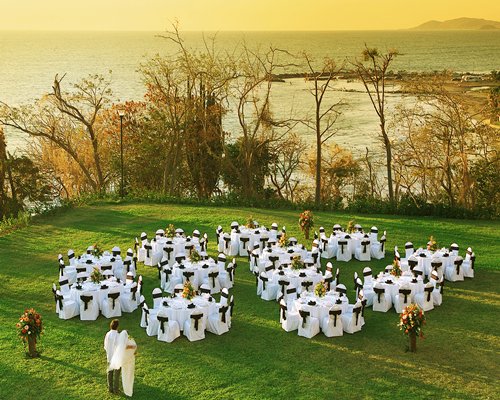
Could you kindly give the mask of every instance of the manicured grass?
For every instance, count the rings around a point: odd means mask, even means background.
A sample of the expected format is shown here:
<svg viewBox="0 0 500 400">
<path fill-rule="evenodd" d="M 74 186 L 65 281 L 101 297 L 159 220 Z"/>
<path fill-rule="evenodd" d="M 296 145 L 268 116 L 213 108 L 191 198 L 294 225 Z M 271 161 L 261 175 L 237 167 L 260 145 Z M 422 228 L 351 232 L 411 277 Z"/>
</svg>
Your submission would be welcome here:
<svg viewBox="0 0 500 400">
<path fill-rule="evenodd" d="M 239 260 L 235 286 L 235 311 L 231 332 L 220 337 L 207 333 L 206 340 L 190 343 L 183 336 L 170 345 L 149 337 L 139 326 L 140 313 L 126 314 L 120 319 L 122 329 L 127 329 L 138 343 L 134 399 L 254 399 L 431 398 L 500 398 L 498 367 L 500 345 L 498 315 L 500 310 L 499 277 L 499 223 L 490 221 L 462 221 L 431 218 L 407 218 L 373 215 L 353 215 L 317 212 L 316 227 L 323 225 L 329 233 L 334 222 L 345 225 L 353 218 L 367 229 L 372 225 L 388 232 L 388 256 L 384 261 L 333 263 L 341 269 L 341 279 L 347 286 L 353 302 L 352 276 L 369 264 L 376 273 L 390 263 L 394 244 L 403 249 L 407 240 L 422 246 L 432 234 L 442 246 L 457 242 L 463 252 L 469 244 L 477 254 L 476 279 L 446 284 L 443 305 L 427 314 L 426 340 L 418 340 L 416 355 L 405 352 L 407 340 L 396 327 L 398 316 L 393 310 L 387 313 L 375 313 L 368 309 L 365 314 L 366 324 L 361 333 L 328 339 L 321 334 L 310 340 L 283 331 L 279 325 L 278 303 L 261 301 L 256 295 L 254 277 L 250 274 L 246 260 Z M 267 226 L 276 221 L 303 242 L 297 226 L 298 213 L 289 211 L 124 203 L 103 203 L 62 212 L 54 216 L 41 218 L 33 225 L 0 238 L 0 399 L 99 399 L 118 398 L 107 393 L 105 374 L 106 362 L 102 343 L 110 321 L 101 317 L 96 321 L 58 320 L 50 287 L 57 279 L 57 255 L 73 248 L 77 254 L 95 242 L 108 249 L 117 244 L 123 251 L 132 246 L 134 238 L 144 230 L 151 236 L 156 229 L 171 223 L 189 232 L 196 228 L 210 235 L 210 255 L 215 255 L 214 229 L 220 224 L 227 230 L 232 219 L 244 223 L 250 215 Z M 33 306 L 43 314 L 46 328 L 42 342 L 43 354 L 40 359 L 26 360 L 20 340 L 15 336 L 15 324 L 23 309 Z M 144 276 L 146 300 L 151 304 L 151 290 L 159 285 L 156 269 L 139 265 L 139 273 Z"/>
</svg>

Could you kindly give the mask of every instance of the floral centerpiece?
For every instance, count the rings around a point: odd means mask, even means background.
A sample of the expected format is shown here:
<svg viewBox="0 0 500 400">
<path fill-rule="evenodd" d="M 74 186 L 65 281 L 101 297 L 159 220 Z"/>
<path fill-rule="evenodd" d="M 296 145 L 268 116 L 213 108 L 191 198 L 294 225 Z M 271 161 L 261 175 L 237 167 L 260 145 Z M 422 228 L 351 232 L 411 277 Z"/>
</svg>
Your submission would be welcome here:
<svg viewBox="0 0 500 400">
<path fill-rule="evenodd" d="M 43 333 L 44 328 L 43 324 L 42 317 L 34 308 L 30 308 L 25 310 L 23 314 L 20 316 L 19 321 L 16 325 L 16 329 L 19 336 L 23 342 L 24 346 L 28 345 L 28 354 L 31 358 L 40 356 L 36 349 L 36 345 L 37 341 Z"/>
<path fill-rule="evenodd" d="M 395 258 L 392 264 L 392 269 L 390 272 L 393 276 L 398 277 L 400 277 L 402 273 L 400 262 L 397 258 Z"/>
<path fill-rule="evenodd" d="M 189 256 L 190 260 L 192 263 L 196 263 L 202 260 L 202 258 L 198 251 L 196 249 L 192 248 L 190 251 L 190 255 Z"/>
<path fill-rule="evenodd" d="M 300 229 L 304 232 L 305 238 L 307 241 L 309 238 L 309 233 L 311 229 L 314 225 L 313 213 L 309 210 L 306 210 L 300 214 L 299 219 L 299 225 Z"/>
<path fill-rule="evenodd" d="M 173 238 L 175 235 L 175 226 L 173 224 L 169 224 L 166 228 L 165 230 L 165 234 L 167 238 Z"/>
<path fill-rule="evenodd" d="M 186 281 L 184 284 L 182 295 L 182 297 L 188 300 L 191 300 L 196 296 L 196 292 L 189 280 L 186 280 Z"/>
<path fill-rule="evenodd" d="M 93 283 L 98 284 L 103 280 L 104 280 L 104 277 L 98 268 L 94 267 L 92 272 L 90 275 L 90 279 Z"/>
<path fill-rule="evenodd" d="M 288 240 L 287 236 L 285 232 L 282 232 L 282 233 L 279 239 L 278 243 L 279 247 L 283 248 L 287 247 Z"/>
<path fill-rule="evenodd" d="M 409 350 L 412 352 L 416 352 L 416 337 L 419 336 L 422 338 L 424 338 L 422 328 L 426 323 L 426 318 L 423 309 L 416 304 L 412 303 L 403 309 L 398 325 L 405 334 L 409 336 L 410 342 Z"/>
<path fill-rule="evenodd" d="M 435 252 L 438 248 L 438 245 L 434 237 L 432 236 L 431 235 L 427 244 L 427 250 Z"/>
<path fill-rule="evenodd" d="M 297 255 L 292 258 L 291 267 L 293 270 L 297 270 L 305 268 L 304 262 L 301 260 L 300 256 Z"/>
<path fill-rule="evenodd" d="M 315 295 L 320 298 L 325 296 L 327 291 L 327 289 L 324 281 L 320 281 L 322 282 L 317 283 L 314 290 Z"/>
<path fill-rule="evenodd" d="M 94 243 L 93 247 L 93 251 L 92 253 L 94 257 L 99 258 L 102 256 L 103 252 L 102 248 L 96 243 Z"/>
<path fill-rule="evenodd" d="M 255 229 L 256 225 L 255 224 L 255 220 L 254 222 L 253 216 L 251 216 L 247 218 L 247 220 L 246 227 L 250 229 Z"/>
</svg>

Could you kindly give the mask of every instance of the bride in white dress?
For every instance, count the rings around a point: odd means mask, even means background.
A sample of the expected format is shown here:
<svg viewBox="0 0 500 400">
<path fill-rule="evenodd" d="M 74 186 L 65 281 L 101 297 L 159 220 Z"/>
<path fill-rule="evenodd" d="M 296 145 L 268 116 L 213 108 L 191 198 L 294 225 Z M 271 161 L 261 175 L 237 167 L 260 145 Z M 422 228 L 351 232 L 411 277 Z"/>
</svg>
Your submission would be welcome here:
<svg viewBox="0 0 500 400">
<path fill-rule="evenodd" d="M 117 341 L 117 345 L 110 364 L 110 369 L 117 369 L 121 368 L 122 382 L 123 390 L 125 395 L 130 397 L 133 393 L 133 388 L 135 372 L 135 354 L 137 347 L 136 343 L 133 339 L 129 338 L 126 329 L 119 334 Z"/>
</svg>

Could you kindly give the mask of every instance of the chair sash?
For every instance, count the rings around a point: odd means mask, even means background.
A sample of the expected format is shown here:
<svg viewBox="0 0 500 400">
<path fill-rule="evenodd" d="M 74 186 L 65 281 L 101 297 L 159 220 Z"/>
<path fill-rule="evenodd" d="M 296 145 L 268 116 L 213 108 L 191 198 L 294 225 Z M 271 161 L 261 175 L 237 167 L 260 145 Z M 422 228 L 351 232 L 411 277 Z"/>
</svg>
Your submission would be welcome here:
<svg viewBox="0 0 500 400">
<path fill-rule="evenodd" d="M 386 240 L 385 238 L 381 238 L 380 242 L 381 246 L 380 249 L 383 253 L 384 251 L 384 249 Z"/>
<path fill-rule="evenodd" d="M 358 325 L 359 317 L 359 316 L 362 311 L 362 307 L 360 306 L 358 306 L 353 308 L 353 314 L 356 314 L 356 325 Z"/>
<path fill-rule="evenodd" d="M 330 310 L 329 313 L 330 316 L 333 316 L 334 322 L 334 327 L 338 326 L 337 325 L 337 317 L 341 315 L 342 311 L 343 310 Z"/>
<path fill-rule="evenodd" d="M 163 295 L 160 291 L 159 293 L 156 293 L 152 294 L 152 298 L 155 299 L 163 297 Z"/>
<path fill-rule="evenodd" d="M 136 301 L 136 294 L 138 289 L 137 286 L 133 286 L 130 290 L 131 294 L 131 299 L 135 301 Z"/>
<path fill-rule="evenodd" d="M 264 276 L 260 276 L 260 278 L 262 282 L 263 288 L 262 288 L 264 292 L 266 289 L 266 283 L 267 283 L 269 279 L 268 278 Z"/>
<path fill-rule="evenodd" d="M 227 251 L 228 249 L 231 241 L 231 237 L 223 237 L 225 248 Z"/>
<path fill-rule="evenodd" d="M 229 298 L 229 294 L 224 292 L 223 290 L 221 293 L 221 297 L 223 297 L 227 299 Z"/>
<path fill-rule="evenodd" d="M 88 308 L 88 303 L 93 300 L 93 296 L 89 295 L 84 295 L 80 296 L 81 301 L 85 302 L 84 303 L 84 310 L 85 312 Z"/>
<path fill-rule="evenodd" d="M 149 309 L 148 309 L 144 307 L 143 308 L 143 312 L 145 324 L 147 327 L 149 323 Z"/>
<path fill-rule="evenodd" d="M 167 260 L 170 261 L 171 261 L 171 257 L 174 250 L 174 248 L 172 247 L 164 247 L 163 250 L 166 254 L 167 256 Z"/>
<path fill-rule="evenodd" d="M 231 300 L 229 306 L 230 314 L 231 318 L 233 315 L 234 301 L 234 297 L 231 297 Z"/>
<path fill-rule="evenodd" d="M 302 318 L 302 327 L 304 328 L 307 322 L 307 318 L 310 316 L 310 312 L 308 311 L 303 310 L 299 310 L 300 317 Z"/>
<path fill-rule="evenodd" d="M 408 264 L 411 271 L 413 271 L 413 268 L 418 265 L 418 261 L 416 260 L 408 260 Z"/>
<path fill-rule="evenodd" d="M 305 288 L 306 291 L 309 291 L 309 287 L 311 287 L 313 283 L 312 281 L 309 281 L 305 280 L 307 281 L 302 281 L 301 284 L 302 287 Z"/>
<path fill-rule="evenodd" d="M 370 270 L 371 271 L 367 271 L 363 272 L 363 276 L 365 276 L 363 277 L 372 276 L 372 271 Z"/>
<path fill-rule="evenodd" d="M 425 301 L 430 302 L 431 298 L 432 292 L 434 289 L 434 287 L 426 287 L 425 289 L 424 287 L 424 292 L 427 292 L 427 300 Z"/>
<path fill-rule="evenodd" d="M 232 283 L 234 279 L 233 273 L 234 275 L 234 270 L 235 270 L 234 266 L 228 266 L 226 269 L 227 272 L 230 280 Z"/>
<path fill-rule="evenodd" d="M 338 247 L 339 245 L 341 249 L 341 253 L 344 254 L 344 247 L 348 246 L 347 245 L 347 241 L 343 240 L 339 241 L 338 242 Z"/>
<path fill-rule="evenodd" d="M 146 251 L 146 257 L 149 258 L 150 258 L 150 253 L 152 250 L 152 245 L 150 244 L 146 244 L 145 243 L 144 248 Z"/>
<path fill-rule="evenodd" d="M 311 255 L 314 261 L 314 265 L 315 264 L 319 261 L 318 260 L 319 253 L 315 253 L 317 252 L 313 253 L 311 254 L 313 255 Z"/>
<path fill-rule="evenodd" d="M 278 283 L 281 287 L 281 292 L 284 293 L 285 293 L 285 287 L 289 285 L 290 283 L 289 281 L 285 280 L 279 280 Z"/>
<path fill-rule="evenodd" d="M 346 289 L 342 288 L 338 288 L 338 287 L 334 290 L 336 290 L 336 292 L 346 295 L 347 292 Z"/>
<path fill-rule="evenodd" d="M 460 273 L 460 268 L 463 262 L 463 259 L 457 259 L 459 260 L 455 260 L 454 262 L 456 269 L 456 274 L 459 275 Z"/>
<path fill-rule="evenodd" d="M 385 293 L 385 289 L 383 288 L 379 288 L 375 287 L 374 289 L 373 287 L 374 292 L 376 293 L 378 298 L 378 302 L 380 303 L 380 299 L 381 295 Z"/>
<path fill-rule="evenodd" d="M 280 308 L 281 318 L 284 320 L 288 319 L 286 318 L 287 310 L 287 306 L 283 304 L 280 304 Z"/>
<path fill-rule="evenodd" d="M 63 276 L 64 274 L 64 270 L 65 266 L 64 262 L 59 262 L 59 276 Z"/>
<path fill-rule="evenodd" d="M 215 279 L 218 277 L 219 273 L 218 271 L 215 271 L 208 274 L 208 275 L 211 280 L 212 284 L 212 287 L 215 287 Z"/>
<path fill-rule="evenodd" d="M 399 293 L 404 296 L 404 303 L 406 304 L 408 301 L 408 297 L 411 293 L 411 290 L 409 289 L 399 289 Z"/>
<path fill-rule="evenodd" d="M 290 295 L 297 292 L 297 289 L 295 288 L 289 288 L 291 289 L 287 289 L 286 292 L 287 295 Z"/>
<path fill-rule="evenodd" d="M 189 317 L 193 320 L 194 320 L 194 327 L 197 332 L 199 328 L 199 321 L 203 316 L 203 314 L 193 314 Z"/>
<path fill-rule="evenodd" d="M 112 299 L 112 308 L 115 309 L 115 304 L 116 300 L 120 295 L 119 291 L 114 293 L 108 293 L 107 297 Z"/>
<path fill-rule="evenodd" d="M 56 302 L 60 303 L 59 304 L 59 309 L 62 310 L 63 310 L 63 296 L 61 295 L 57 295 L 56 293 L 55 298 Z"/>
<path fill-rule="evenodd" d="M 170 275 L 172 274 L 172 270 L 169 268 L 165 268 L 163 271 L 163 272 L 165 275 L 165 282 L 168 283 L 170 279 L 169 276 Z"/>
<path fill-rule="evenodd" d="M 442 279 L 439 283 L 440 288 L 439 289 L 441 295 L 443 294 L 444 284 L 444 279 Z"/>
<path fill-rule="evenodd" d="M 247 248 L 247 242 L 251 239 L 247 237 L 240 237 L 240 242 L 241 240 L 243 250 L 246 250 Z"/>
<path fill-rule="evenodd" d="M 276 267 L 276 263 L 279 259 L 279 257 L 277 256 L 269 256 L 269 261 L 271 261 L 273 266 L 273 269 L 277 268 Z"/>
<path fill-rule="evenodd" d="M 333 280 L 333 276 L 331 276 L 329 277 L 324 279 L 324 281 L 326 284 L 327 291 L 330 291 L 331 289 L 331 284 Z"/>
<path fill-rule="evenodd" d="M 126 271 L 127 273 L 130 272 L 131 265 L 132 261 L 131 259 L 125 259 L 123 263 L 126 267 Z"/>
<path fill-rule="evenodd" d="M 157 316 L 157 318 L 160 324 L 160 328 L 163 334 L 165 333 L 165 323 L 168 323 L 169 319 L 168 317 Z"/>
<path fill-rule="evenodd" d="M 210 294 L 210 289 L 208 288 L 200 288 L 199 290 L 201 294 Z"/>
<path fill-rule="evenodd" d="M 405 247 L 405 249 L 413 249 L 413 247 L 414 249 L 413 244 L 406 244 Z"/>
<path fill-rule="evenodd" d="M 185 261 L 185 256 L 181 255 L 176 257 L 175 258 L 176 262 L 179 264 L 181 264 L 184 259 Z"/>
<path fill-rule="evenodd" d="M 66 280 L 59 281 L 60 288 L 61 287 L 65 285 L 69 285 L 69 283 L 68 279 L 64 279 Z"/>
<path fill-rule="evenodd" d="M 226 323 L 226 314 L 228 310 L 228 307 L 226 306 L 222 306 L 221 308 L 220 306 L 219 312 L 221 315 L 221 319 L 222 323 Z"/>
<path fill-rule="evenodd" d="M 361 251 L 365 254 L 367 251 L 367 247 L 370 243 L 370 241 L 362 241 L 361 244 L 362 247 L 363 245 L 363 251 Z"/>
<path fill-rule="evenodd" d="M 185 272 L 184 270 L 183 275 L 186 279 L 187 280 L 189 281 L 192 276 L 194 276 L 194 272 L 186 271 Z"/>
</svg>

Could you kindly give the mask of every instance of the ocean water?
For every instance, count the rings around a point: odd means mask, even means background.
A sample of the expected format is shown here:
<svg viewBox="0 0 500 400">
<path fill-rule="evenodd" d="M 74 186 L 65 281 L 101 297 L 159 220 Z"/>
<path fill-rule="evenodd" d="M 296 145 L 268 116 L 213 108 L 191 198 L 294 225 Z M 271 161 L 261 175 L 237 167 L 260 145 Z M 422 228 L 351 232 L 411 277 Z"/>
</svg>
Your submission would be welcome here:
<svg viewBox="0 0 500 400">
<path fill-rule="evenodd" d="M 173 44 L 152 32 L 15 32 L 5 31 L 0 33 L 0 101 L 13 105 L 27 103 L 50 91 L 55 73 L 66 74 L 66 83 L 75 82 L 88 74 L 112 72 L 112 86 L 115 101 L 138 100 L 143 99 L 144 89 L 138 69 L 140 64 L 156 54 L 167 54 L 173 51 Z M 365 43 L 382 50 L 397 48 L 401 54 L 393 64 L 393 70 L 430 71 L 449 69 L 459 72 L 488 72 L 494 69 L 500 69 L 500 31 L 467 31 L 439 32 L 399 31 L 339 31 L 335 32 L 223 32 L 216 33 L 217 46 L 221 49 L 232 49 L 243 40 L 250 46 L 274 46 L 296 54 L 306 49 L 317 61 L 327 56 L 340 62 L 359 55 Z M 338 122 L 338 132 L 333 141 L 350 148 L 357 154 L 363 153 L 366 147 L 379 148 L 376 136 L 378 121 L 366 94 L 350 91 L 360 89 L 359 83 L 340 81 L 335 84 L 337 90 L 330 95 L 331 100 L 343 99 L 342 114 Z M 273 96 L 275 113 L 289 115 L 291 109 L 299 117 L 311 112 L 313 103 L 306 83 L 301 79 L 291 79 L 284 83 L 276 83 Z M 23 147 L 27 138 L 9 129 L 5 130 L 10 151 Z M 202 32 L 186 32 L 184 36 L 187 46 L 198 49 L 202 46 Z M 229 113 L 224 121 L 225 129 L 237 135 L 237 123 L 234 115 Z M 397 94 L 389 97 L 389 108 L 393 107 L 402 99 Z M 308 141 L 313 137 L 311 133 L 302 128 L 298 131 Z M 216 34 L 210 32 L 203 35 L 210 38 Z"/>
</svg>

